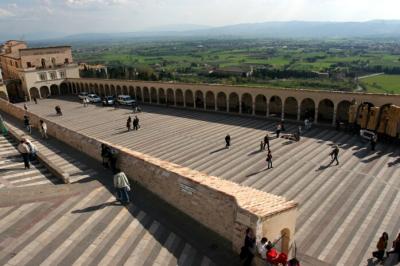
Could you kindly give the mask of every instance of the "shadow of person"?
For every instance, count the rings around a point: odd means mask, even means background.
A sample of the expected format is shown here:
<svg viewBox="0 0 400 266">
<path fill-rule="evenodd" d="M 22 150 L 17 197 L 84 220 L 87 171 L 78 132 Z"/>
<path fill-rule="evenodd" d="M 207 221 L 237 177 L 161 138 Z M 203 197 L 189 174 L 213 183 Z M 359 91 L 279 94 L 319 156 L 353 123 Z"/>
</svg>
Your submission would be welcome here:
<svg viewBox="0 0 400 266">
<path fill-rule="evenodd" d="M 322 171 L 328 168 L 332 165 L 333 162 L 331 161 L 329 164 L 325 165 L 320 165 L 320 166 L 317 170 L 316 168 L 317 173 L 318 171 Z"/>
<path fill-rule="evenodd" d="M 395 161 L 391 162 L 388 163 L 388 167 L 390 167 L 395 166 L 395 165 L 400 163 L 400 158 L 396 159 Z"/>
<path fill-rule="evenodd" d="M 92 206 L 77 210 L 74 210 L 70 213 L 83 213 L 90 212 L 102 209 L 108 206 L 120 206 L 119 201 L 115 200 L 116 201 L 108 202 Z"/>
<path fill-rule="evenodd" d="M 265 150 L 257 150 L 252 152 L 248 154 L 247 155 L 247 156 L 251 156 L 259 153 L 263 153 L 261 152 Z"/>
<path fill-rule="evenodd" d="M 268 170 L 270 168 L 267 168 L 263 169 L 259 171 L 246 175 L 246 177 L 249 177 L 254 176 L 258 174 Z"/>
<path fill-rule="evenodd" d="M 216 150 L 210 152 L 209 154 L 219 153 L 218 152 L 228 149 L 226 148 L 228 147 L 222 147 L 224 148 L 220 148 Z"/>
</svg>

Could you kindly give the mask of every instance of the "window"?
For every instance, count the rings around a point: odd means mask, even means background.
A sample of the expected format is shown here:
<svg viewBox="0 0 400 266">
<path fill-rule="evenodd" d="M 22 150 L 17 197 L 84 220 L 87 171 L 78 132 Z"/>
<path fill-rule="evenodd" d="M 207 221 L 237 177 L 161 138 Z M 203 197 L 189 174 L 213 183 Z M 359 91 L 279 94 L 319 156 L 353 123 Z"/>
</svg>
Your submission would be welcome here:
<svg viewBox="0 0 400 266">
<path fill-rule="evenodd" d="M 44 81 L 47 80 L 46 73 L 44 72 L 42 72 L 37 75 L 39 75 L 39 79 L 40 81 Z"/>
<path fill-rule="evenodd" d="M 57 78 L 57 76 L 56 72 L 50 72 L 50 78 L 53 80 Z"/>
<path fill-rule="evenodd" d="M 31 62 L 27 62 L 27 67 L 29 68 L 33 67 L 32 66 Z"/>
<path fill-rule="evenodd" d="M 65 71 L 60 71 L 59 74 L 60 78 L 63 78 L 61 79 L 65 78 Z"/>
<path fill-rule="evenodd" d="M 67 58 L 66 57 L 64 63 L 67 64 L 69 64 L 69 59 Z"/>
</svg>

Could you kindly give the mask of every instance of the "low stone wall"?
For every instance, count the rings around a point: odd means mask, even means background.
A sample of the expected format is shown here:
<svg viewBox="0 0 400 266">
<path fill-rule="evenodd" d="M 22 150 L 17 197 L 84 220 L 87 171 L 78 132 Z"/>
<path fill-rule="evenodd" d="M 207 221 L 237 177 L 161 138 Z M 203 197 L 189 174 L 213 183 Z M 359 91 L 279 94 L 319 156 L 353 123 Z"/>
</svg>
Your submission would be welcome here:
<svg viewBox="0 0 400 266">
<path fill-rule="evenodd" d="M 127 175 L 170 204 L 228 240 L 232 243 L 232 249 L 238 252 L 242 246 L 246 228 L 251 227 L 259 240 L 264 235 L 273 240 L 281 236 L 283 230 L 290 233 L 287 237 L 287 245 L 282 245 L 282 250 L 290 253 L 290 249 L 295 231 L 295 224 L 297 212 L 297 204 L 291 201 L 287 201 L 283 198 L 212 176 L 140 153 L 135 151 L 78 133 L 55 123 L 27 112 L 33 125 L 38 125 L 39 119 L 43 119 L 47 123 L 49 135 L 96 159 L 101 161 L 101 144 L 109 145 L 118 151 L 118 165 Z M 23 109 L 0 99 L 0 110 L 12 115 L 17 118 L 22 120 L 25 113 Z"/>
</svg>

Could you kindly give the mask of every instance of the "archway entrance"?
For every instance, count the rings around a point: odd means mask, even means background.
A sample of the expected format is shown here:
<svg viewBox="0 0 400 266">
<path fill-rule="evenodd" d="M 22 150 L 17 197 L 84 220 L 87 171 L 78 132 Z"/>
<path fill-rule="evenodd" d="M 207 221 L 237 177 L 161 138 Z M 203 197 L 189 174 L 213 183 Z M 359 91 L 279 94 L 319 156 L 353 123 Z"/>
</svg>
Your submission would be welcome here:
<svg viewBox="0 0 400 266">
<path fill-rule="evenodd" d="M 238 94 L 234 93 L 231 93 L 229 96 L 229 112 L 234 113 L 239 113 L 239 98 Z"/>
<path fill-rule="evenodd" d="M 219 111 L 226 112 L 227 110 L 227 98 L 225 93 L 221 92 L 220 91 L 217 95 L 217 110 Z"/>
<path fill-rule="evenodd" d="M 332 101 L 328 99 L 323 99 L 325 100 L 320 101 L 318 108 L 318 123 L 327 123 L 332 124 L 334 109 L 334 105 Z"/>
<path fill-rule="evenodd" d="M 174 99 L 174 91 L 170 88 L 168 89 L 167 90 L 167 104 L 169 105 L 173 105 L 175 104 Z"/>
<path fill-rule="evenodd" d="M 190 107 L 192 108 L 194 107 L 194 103 L 193 94 L 191 90 L 186 90 L 185 93 L 185 99 L 186 107 Z"/>
<path fill-rule="evenodd" d="M 206 94 L 206 109 L 209 110 L 215 110 L 215 100 L 214 93 L 210 91 L 209 90 Z"/>
<path fill-rule="evenodd" d="M 50 93 L 49 88 L 46 86 L 42 86 L 40 89 L 40 94 L 42 98 L 46 98 L 49 97 Z"/>
<path fill-rule="evenodd" d="M 151 103 L 158 103 L 157 98 L 157 91 L 153 86 L 151 89 Z"/>
<path fill-rule="evenodd" d="M 246 93 L 242 95 L 242 99 L 241 103 L 242 107 L 242 110 L 241 110 L 243 114 L 252 114 L 253 109 L 252 104 L 252 96 L 250 94 Z"/>
<path fill-rule="evenodd" d="M 61 95 L 67 95 L 69 94 L 69 90 L 67 84 L 65 83 L 61 83 L 60 87 Z"/>
<path fill-rule="evenodd" d="M 278 96 L 272 96 L 269 103 L 269 114 L 272 118 L 273 117 L 281 118 L 282 112 L 282 101 L 280 97 Z"/>
<path fill-rule="evenodd" d="M 177 89 L 175 93 L 176 101 L 176 105 L 179 106 L 184 106 L 184 100 L 183 93 L 181 89 Z"/>
<path fill-rule="evenodd" d="M 139 102 L 141 102 L 143 98 L 142 96 L 142 92 L 140 87 L 136 87 L 136 100 Z"/>
<path fill-rule="evenodd" d="M 146 87 L 144 87 L 143 92 L 143 100 L 145 103 L 149 103 L 150 101 L 149 89 Z"/>
<path fill-rule="evenodd" d="M 261 116 L 266 116 L 267 108 L 267 98 L 263 95 L 257 95 L 255 101 L 255 114 Z"/>
<path fill-rule="evenodd" d="M 337 107 L 337 112 L 336 116 L 337 120 L 341 121 L 342 122 L 348 122 L 349 116 L 349 110 L 352 102 L 344 100 L 339 103 Z"/>
<path fill-rule="evenodd" d="M 293 97 L 289 97 L 285 99 L 284 112 L 285 110 L 284 117 L 286 119 L 290 119 L 297 120 L 298 104 L 297 100 Z"/>
<path fill-rule="evenodd" d="M 59 90 L 57 85 L 51 85 L 50 89 L 51 91 L 51 95 L 59 95 Z"/>
<path fill-rule="evenodd" d="M 315 104 L 313 100 L 309 98 L 307 98 L 302 100 L 300 108 L 301 112 L 300 118 L 303 120 L 307 119 L 309 120 L 313 120 L 315 116 Z"/>
<path fill-rule="evenodd" d="M 196 91 L 195 96 L 196 94 L 195 98 L 196 104 L 196 108 L 200 109 L 204 109 L 204 100 L 202 91 Z"/>
<path fill-rule="evenodd" d="M 29 91 L 31 98 L 35 98 L 39 99 L 40 97 L 39 90 L 35 87 L 30 88 L 30 91 Z"/>
<path fill-rule="evenodd" d="M 165 93 L 163 88 L 159 88 L 159 103 L 162 104 L 166 104 L 166 98 Z"/>
</svg>

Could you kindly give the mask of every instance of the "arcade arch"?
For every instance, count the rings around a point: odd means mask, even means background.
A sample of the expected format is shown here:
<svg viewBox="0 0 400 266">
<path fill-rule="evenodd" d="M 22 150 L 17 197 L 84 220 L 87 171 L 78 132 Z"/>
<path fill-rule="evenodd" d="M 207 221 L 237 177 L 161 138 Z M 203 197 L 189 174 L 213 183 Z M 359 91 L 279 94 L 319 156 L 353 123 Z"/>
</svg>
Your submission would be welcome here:
<svg viewBox="0 0 400 266">
<path fill-rule="evenodd" d="M 40 89 L 40 94 L 42 98 L 46 98 L 50 96 L 50 91 L 48 87 L 46 86 L 42 86 Z"/>
<path fill-rule="evenodd" d="M 138 102 L 142 102 L 143 100 L 142 91 L 140 87 L 136 87 L 136 99 Z"/>
<path fill-rule="evenodd" d="M 39 91 L 36 87 L 31 87 L 29 93 L 30 93 L 30 97 L 32 98 L 34 97 L 38 99 L 41 98 Z"/>
<path fill-rule="evenodd" d="M 190 107 L 193 108 L 194 106 L 194 101 L 193 94 L 191 90 L 186 90 L 185 93 L 185 103 L 186 107 Z"/>
<path fill-rule="evenodd" d="M 195 107 L 199 109 L 204 109 L 204 103 L 203 92 L 199 90 L 198 89 L 195 93 Z"/>
<path fill-rule="evenodd" d="M 150 96 L 149 89 L 146 87 L 144 87 L 143 90 L 143 100 L 145 103 L 149 103 L 150 101 Z"/>
<path fill-rule="evenodd" d="M 151 95 L 150 102 L 153 103 L 158 103 L 157 95 L 157 91 L 156 88 L 152 87 L 151 88 L 151 92 L 149 93 L 151 93 L 150 97 Z"/>
<path fill-rule="evenodd" d="M 242 114 L 251 114 L 253 113 L 252 100 L 252 96 L 248 93 L 246 93 L 242 95 L 241 104 L 242 106 L 241 110 Z"/>
<path fill-rule="evenodd" d="M 269 105 L 269 116 L 280 118 L 281 118 L 282 112 L 282 101 L 280 97 L 278 96 L 273 96 L 270 98 Z"/>
<path fill-rule="evenodd" d="M 336 119 L 343 122 L 348 122 L 349 116 L 349 111 L 351 104 L 351 102 L 346 100 L 344 100 L 340 102 L 339 103 L 337 106 Z"/>
<path fill-rule="evenodd" d="M 169 88 L 167 90 L 167 104 L 170 105 L 175 105 L 175 100 L 174 93 L 173 89 Z"/>
<path fill-rule="evenodd" d="M 233 92 L 229 96 L 229 112 L 235 113 L 239 113 L 239 98 L 238 94 Z"/>
<path fill-rule="evenodd" d="M 58 86 L 53 84 L 53 85 L 50 86 L 51 95 L 59 95 L 59 90 Z"/>
<path fill-rule="evenodd" d="M 313 100 L 309 98 L 308 98 L 301 100 L 300 111 L 300 119 L 303 120 L 307 119 L 312 120 L 314 119 L 315 115 L 315 104 Z"/>
<path fill-rule="evenodd" d="M 69 91 L 71 91 L 66 83 L 61 83 L 60 85 L 60 89 L 61 95 L 65 95 L 69 94 Z"/>
<path fill-rule="evenodd" d="M 159 96 L 159 103 L 162 104 L 166 104 L 166 98 L 165 93 L 163 88 L 159 88 L 158 94 Z"/>
<path fill-rule="evenodd" d="M 284 110 L 284 118 L 297 120 L 298 104 L 298 103 L 296 99 L 293 97 L 289 97 L 285 99 Z"/>
<path fill-rule="evenodd" d="M 215 97 L 213 92 L 209 91 L 206 94 L 206 109 L 209 110 L 215 110 Z"/>
<path fill-rule="evenodd" d="M 227 112 L 227 97 L 225 93 L 223 92 L 219 92 L 217 95 L 217 109 L 218 111 Z"/>
<path fill-rule="evenodd" d="M 184 106 L 184 100 L 183 91 L 181 89 L 177 89 L 175 92 L 175 98 L 177 107 L 178 106 Z"/>
<path fill-rule="evenodd" d="M 318 107 L 318 123 L 327 123 L 331 124 L 333 119 L 334 109 L 334 103 L 330 100 L 328 99 L 324 99 L 320 101 Z"/>
<path fill-rule="evenodd" d="M 255 99 L 255 114 L 261 116 L 266 116 L 267 110 L 267 100 L 266 96 L 262 95 L 257 95 Z"/>
</svg>

